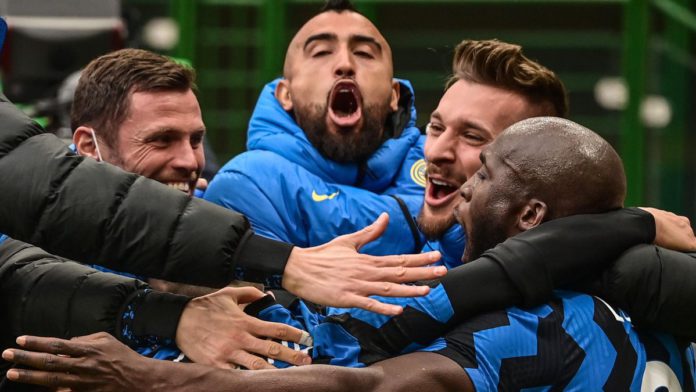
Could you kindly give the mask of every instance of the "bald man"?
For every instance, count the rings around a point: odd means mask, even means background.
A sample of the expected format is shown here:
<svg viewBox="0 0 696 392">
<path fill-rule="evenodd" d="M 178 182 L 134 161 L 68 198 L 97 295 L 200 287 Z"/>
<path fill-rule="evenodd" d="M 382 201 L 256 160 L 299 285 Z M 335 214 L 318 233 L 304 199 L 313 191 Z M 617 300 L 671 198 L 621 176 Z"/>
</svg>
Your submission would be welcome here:
<svg viewBox="0 0 696 392">
<path fill-rule="evenodd" d="M 247 151 L 226 164 L 211 183 L 205 195 L 205 199 L 246 214 L 255 230 L 262 235 L 299 245 L 322 244 L 339 235 L 364 227 L 384 212 L 389 213 L 391 223 L 379 239 L 361 248 L 364 253 L 380 255 L 420 252 L 423 242 L 414 219 L 422 205 L 425 183 L 423 153 L 423 137 L 415 125 L 416 118 L 413 90 L 409 82 L 393 78 L 392 52 L 389 45 L 377 28 L 346 1 L 328 1 L 323 10 L 302 26 L 292 40 L 287 50 L 282 78 L 269 83 L 263 90 L 249 124 Z"/>
</svg>

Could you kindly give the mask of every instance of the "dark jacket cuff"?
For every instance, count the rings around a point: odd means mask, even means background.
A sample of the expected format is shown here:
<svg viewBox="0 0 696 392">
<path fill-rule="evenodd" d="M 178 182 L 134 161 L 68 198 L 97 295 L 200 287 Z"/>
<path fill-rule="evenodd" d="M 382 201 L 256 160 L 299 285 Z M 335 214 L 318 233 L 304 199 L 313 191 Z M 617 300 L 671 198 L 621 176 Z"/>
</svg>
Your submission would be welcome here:
<svg viewBox="0 0 696 392">
<path fill-rule="evenodd" d="M 149 291 L 143 296 L 141 301 L 134 310 L 133 329 L 133 333 L 137 336 L 155 336 L 166 339 L 175 339 L 179 321 L 185 307 L 191 299 L 190 297 L 163 292 Z"/>
<path fill-rule="evenodd" d="M 293 247 L 291 244 L 263 237 L 252 232 L 248 231 L 242 240 L 235 255 L 234 264 L 237 268 L 241 268 L 244 272 L 244 280 L 255 282 L 263 282 L 269 277 L 273 275 L 282 275 Z"/>
</svg>

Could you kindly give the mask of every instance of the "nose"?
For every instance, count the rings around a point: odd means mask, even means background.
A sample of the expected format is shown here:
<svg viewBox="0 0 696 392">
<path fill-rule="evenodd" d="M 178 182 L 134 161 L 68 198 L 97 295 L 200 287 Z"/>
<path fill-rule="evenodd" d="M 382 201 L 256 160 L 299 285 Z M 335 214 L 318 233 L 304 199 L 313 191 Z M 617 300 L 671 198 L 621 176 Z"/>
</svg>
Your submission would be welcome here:
<svg viewBox="0 0 696 392">
<path fill-rule="evenodd" d="M 182 171 L 191 172 L 198 171 L 200 164 L 202 156 L 202 147 L 195 147 L 187 142 L 181 142 L 180 147 L 175 152 L 175 156 L 172 162 L 172 166 L 176 169 Z"/>
<path fill-rule="evenodd" d="M 335 76 L 340 78 L 353 77 L 355 74 L 355 69 L 352 55 L 348 49 L 349 48 L 344 48 L 338 51 L 335 65 L 334 72 Z"/>
<path fill-rule="evenodd" d="M 474 177 L 467 180 L 460 188 L 460 194 L 462 197 L 466 202 L 470 202 L 472 197 L 474 184 L 476 176 L 474 176 Z"/>
<path fill-rule="evenodd" d="M 446 130 L 437 136 L 428 135 L 424 152 L 427 161 L 434 164 L 451 163 L 455 161 L 456 155 L 454 150 L 455 142 L 452 138 L 453 131 Z"/>
</svg>

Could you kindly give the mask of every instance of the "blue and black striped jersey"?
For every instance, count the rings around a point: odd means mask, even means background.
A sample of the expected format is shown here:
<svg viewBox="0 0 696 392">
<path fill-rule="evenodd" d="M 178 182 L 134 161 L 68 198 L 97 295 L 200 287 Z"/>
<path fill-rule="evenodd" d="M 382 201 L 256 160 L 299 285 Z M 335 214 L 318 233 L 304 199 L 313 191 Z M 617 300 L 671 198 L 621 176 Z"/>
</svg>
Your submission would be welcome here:
<svg viewBox="0 0 696 392">
<path fill-rule="evenodd" d="M 462 323 L 445 337 L 446 347 L 437 351 L 458 363 L 467 373 L 477 391 L 664 391 L 694 391 L 694 358 L 691 344 L 677 341 L 671 336 L 636 330 L 625 313 L 614 309 L 599 298 L 583 294 L 557 291 L 551 301 L 544 305 L 528 309 L 512 308 L 475 317 Z"/>
</svg>

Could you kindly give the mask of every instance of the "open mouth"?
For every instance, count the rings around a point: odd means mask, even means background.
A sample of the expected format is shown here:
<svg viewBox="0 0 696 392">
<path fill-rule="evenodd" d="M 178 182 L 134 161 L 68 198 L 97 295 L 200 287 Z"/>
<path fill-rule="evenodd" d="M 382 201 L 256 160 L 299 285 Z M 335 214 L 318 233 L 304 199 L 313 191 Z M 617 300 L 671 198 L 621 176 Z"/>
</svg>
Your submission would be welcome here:
<svg viewBox="0 0 696 392">
<path fill-rule="evenodd" d="M 188 181 L 160 181 L 169 187 L 188 194 L 192 195 L 199 177 L 198 173 L 192 172 Z"/>
<path fill-rule="evenodd" d="M 170 182 L 165 184 L 169 187 L 185 193 L 190 193 L 191 187 L 190 189 L 190 184 L 187 182 Z"/>
<path fill-rule="evenodd" d="M 329 101 L 329 114 L 332 121 L 340 127 L 353 127 L 361 120 L 361 96 L 360 91 L 355 83 L 349 80 L 343 80 L 336 83 L 330 92 Z"/>
<path fill-rule="evenodd" d="M 458 194 L 459 186 L 456 184 L 451 183 L 444 180 L 432 178 L 428 178 L 428 185 L 426 193 L 426 202 L 432 206 L 439 206 L 447 203 L 454 198 Z"/>
</svg>

